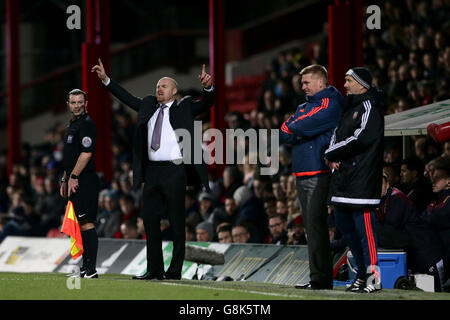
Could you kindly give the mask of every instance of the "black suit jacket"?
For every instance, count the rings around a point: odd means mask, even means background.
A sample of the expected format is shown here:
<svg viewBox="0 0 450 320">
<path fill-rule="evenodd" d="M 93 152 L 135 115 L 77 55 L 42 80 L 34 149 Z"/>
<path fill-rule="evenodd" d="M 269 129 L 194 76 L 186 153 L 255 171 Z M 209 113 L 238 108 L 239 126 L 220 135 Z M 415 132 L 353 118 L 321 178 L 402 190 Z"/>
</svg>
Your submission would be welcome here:
<svg viewBox="0 0 450 320">
<path fill-rule="evenodd" d="M 199 182 L 203 184 L 208 191 L 210 191 L 205 162 L 204 164 L 202 155 L 202 164 L 194 164 L 194 150 L 202 151 L 201 144 L 201 139 L 194 140 L 194 118 L 198 115 L 208 110 L 214 103 L 215 94 L 214 90 L 210 91 L 203 90 L 202 96 L 200 100 L 196 100 L 191 97 L 183 98 L 178 104 L 176 99 L 170 109 L 169 120 L 173 130 L 184 129 L 189 132 L 191 139 L 191 164 L 185 164 L 188 185 L 192 185 Z M 133 184 L 134 188 L 139 188 L 141 183 L 145 181 L 145 171 L 149 160 L 147 151 L 148 145 L 147 123 L 158 108 L 157 98 L 152 95 L 147 96 L 143 98 L 135 97 L 118 84 L 111 79 L 110 82 L 106 88 L 116 97 L 122 102 L 134 110 L 138 112 L 138 116 L 133 143 Z"/>
</svg>

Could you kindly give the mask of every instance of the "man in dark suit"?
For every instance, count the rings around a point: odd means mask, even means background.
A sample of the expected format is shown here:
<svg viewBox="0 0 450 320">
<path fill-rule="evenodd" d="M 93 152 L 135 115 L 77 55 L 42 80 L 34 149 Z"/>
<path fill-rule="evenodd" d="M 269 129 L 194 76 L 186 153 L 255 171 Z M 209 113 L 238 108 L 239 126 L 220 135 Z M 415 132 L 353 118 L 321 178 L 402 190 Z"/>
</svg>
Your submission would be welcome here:
<svg viewBox="0 0 450 320">
<path fill-rule="evenodd" d="M 201 141 L 194 140 L 194 118 L 198 115 L 207 110 L 213 105 L 215 93 L 210 74 L 206 73 L 204 64 L 202 72 L 198 77 L 204 88 L 201 99 L 197 101 L 191 97 L 187 97 L 178 102 L 174 99 L 178 91 L 178 84 L 174 79 L 167 77 L 161 78 L 157 83 L 155 96 L 149 95 L 143 98 L 135 97 L 107 76 L 100 58 L 99 63 L 92 68 L 92 72 L 96 72 L 98 76 L 109 91 L 120 100 L 138 113 L 136 128 L 133 145 L 133 184 L 136 189 L 144 182 L 143 195 L 143 214 L 147 245 L 147 272 L 143 275 L 132 278 L 142 280 L 180 279 L 185 251 L 185 225 L 184 210 L 186 185 L 201 182 L 209 192 L 209 187 L 206 166 L 203 162 L 194 164 L 194 152 L 202 152 Z M 173 230 L 173 249 L 172 260 L 168 269 L 165 273 L 164 267 L 160 226 L 161 215 L 167 210 Z M 191 139 L 190 150 L 184 150 L 179 146 L 180 130 L 189 133 Z M 183 156 L 184 151 L 190 151 L 191 161 Z"/>
</svg>

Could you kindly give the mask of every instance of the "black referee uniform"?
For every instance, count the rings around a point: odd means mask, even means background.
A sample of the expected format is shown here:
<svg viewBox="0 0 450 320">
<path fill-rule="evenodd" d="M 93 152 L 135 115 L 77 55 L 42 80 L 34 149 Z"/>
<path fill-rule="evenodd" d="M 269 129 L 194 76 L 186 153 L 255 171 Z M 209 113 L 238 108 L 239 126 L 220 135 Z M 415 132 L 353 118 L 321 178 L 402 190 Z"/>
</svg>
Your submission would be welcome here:
<svg viewBox="0 0 450 320">
<path fill-rule="evenodd" d="M 95 124 L 86 112 L 72 119 L 68 126 L 64 137 L 63 164 L 66 173 L 65 176 L 70 177 L 81 153 L 93 153 L 87 164 L 78 176 L 72 177 L 78 179 L 78 188 L 76 192 L 71 194 L 69 198 L 72 202 L 74 207 L 75 213 L 80 224 L 88 222 L 95 223 L 97 218 L 99 186 L 99 179 L 96 173 L 96 168 L 94 160 L 95 149 L 97 137 L 97 130 Z M 84 252 L 83 255 L 83 264 L 81 268 L 81 276 L 96 274 L 96 259 L 98 248 L 98 239 L 95 228 L 80 232 L 82 236 Z"/>
</svg>

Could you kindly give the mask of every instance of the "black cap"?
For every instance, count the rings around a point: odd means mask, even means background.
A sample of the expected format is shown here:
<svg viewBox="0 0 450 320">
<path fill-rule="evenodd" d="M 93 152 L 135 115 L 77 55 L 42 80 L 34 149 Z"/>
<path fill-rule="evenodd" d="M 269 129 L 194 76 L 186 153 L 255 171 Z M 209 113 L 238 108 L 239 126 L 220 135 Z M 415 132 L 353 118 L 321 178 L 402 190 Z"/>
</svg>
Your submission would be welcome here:
<svg viewBox="0 0 450 320">
<path fill-rule="evenodd" d="M 347 75 L 352 77 L 353 78 L 364 87 L 368 90 L 372 85 L 372 76 L 370 72 L 367 68 L 363 67 L 354 67 L 356 68 L 349 69 L 346 74 Z"/>
</svg>

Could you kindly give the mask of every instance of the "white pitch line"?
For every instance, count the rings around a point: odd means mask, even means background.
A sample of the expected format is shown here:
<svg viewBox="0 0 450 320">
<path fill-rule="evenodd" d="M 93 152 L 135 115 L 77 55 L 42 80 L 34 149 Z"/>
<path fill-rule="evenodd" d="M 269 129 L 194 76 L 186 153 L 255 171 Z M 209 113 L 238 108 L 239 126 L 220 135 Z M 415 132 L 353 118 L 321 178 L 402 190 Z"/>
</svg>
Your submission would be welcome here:
<svg viewBox="0 0 450 320">
<path fill-rule="evenodd" d="M 233 291 L 237 291 L 236 289 L 224 288 L 213 288 L 197 285 L 182 284 L 178 283 L 173 283 L 161 282 L 157 284 L 160 284 L 176 286 L 183 286 L 199 288 L 206 289 L 214 290 Z M 302 299 L 306 297 L 304 296 L 292 295 L 288 295 L 273 293 L 262 292 L 258 291 L 246 290 L 237 290 L 240 292 L 245 292 L 255 294 L 259 294 L 271 296 L 285 297 L 288 298 L 297 298 Z"/>
</svg>

